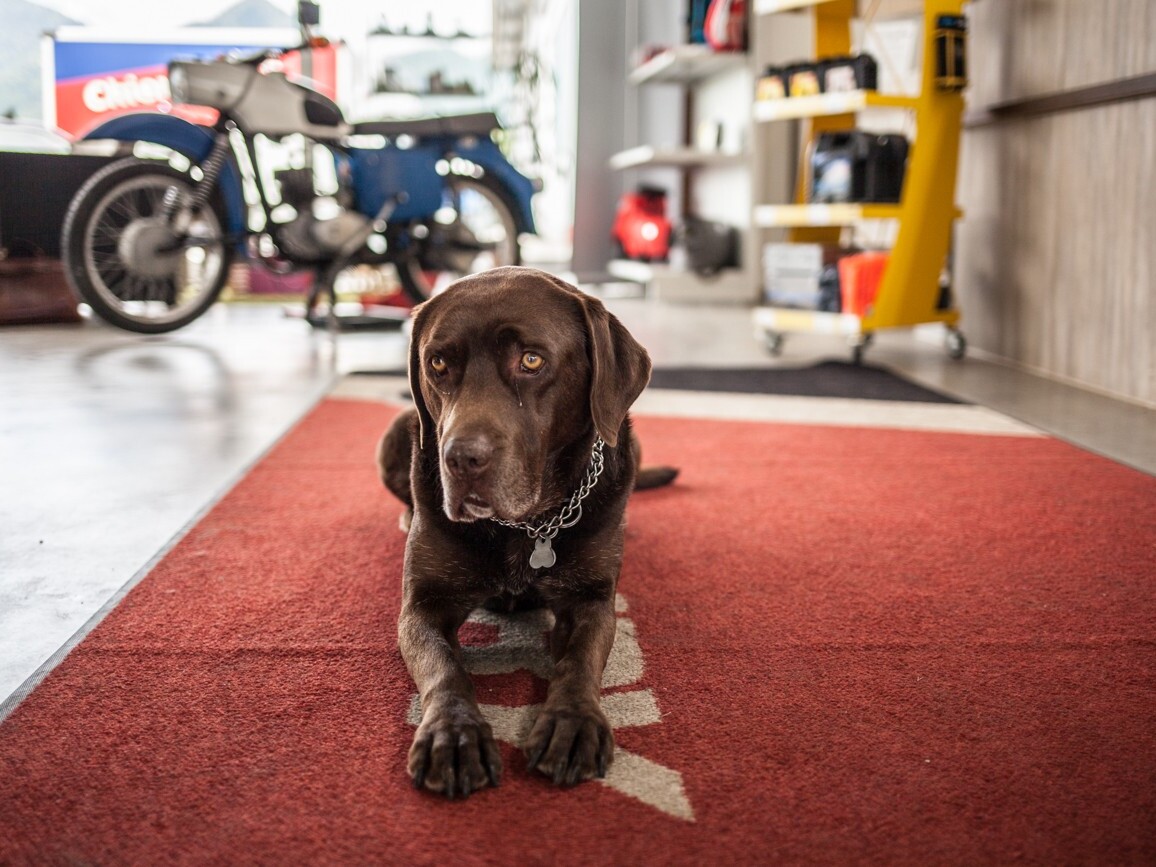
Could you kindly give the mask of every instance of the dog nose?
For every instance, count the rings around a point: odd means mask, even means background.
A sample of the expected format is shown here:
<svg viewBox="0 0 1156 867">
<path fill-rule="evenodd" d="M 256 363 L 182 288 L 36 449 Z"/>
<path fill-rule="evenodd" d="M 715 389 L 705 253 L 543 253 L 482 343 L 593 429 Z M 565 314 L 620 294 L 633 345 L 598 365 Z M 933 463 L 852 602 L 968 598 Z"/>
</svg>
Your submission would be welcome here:
<svg viewBox="0 0 1156 867">
<path fill-rule="evenodd" d="M 443 455 L 446 466 L 453 475 L 460 479 L 476 479 L 487 469 L 494 453 L 494 448 L 490 439 L 483 435 L 452 437 L 445 443 Z"/>
</svg>

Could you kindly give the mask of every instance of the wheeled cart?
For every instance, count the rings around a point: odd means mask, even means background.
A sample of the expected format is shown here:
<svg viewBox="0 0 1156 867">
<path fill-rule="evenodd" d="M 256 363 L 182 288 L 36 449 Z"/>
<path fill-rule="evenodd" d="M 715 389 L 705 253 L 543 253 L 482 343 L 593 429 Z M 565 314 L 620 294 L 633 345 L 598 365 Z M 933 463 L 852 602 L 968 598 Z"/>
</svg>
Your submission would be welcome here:
<svg viewBox="0 0 1156 867">
<path fill-rule="evenodd" d="M 914 97 L 888 95 L 866 90 L 787 97 L 756 102 L 754 110 L 757 122 L 808 119 L 811 142 L 822 132 L 853 129 L 857 115 L 875 108 L 903 109 L 914 113 L 917 138 L 908 161 L 899 204 L 853 203 L 807 204 L 806 172 L 801 164 L 794 204 L 766 204 L 755 207 L 754 223 L 761 228 L 787 227 L 790 242 L 837 245 L 843 228 L 868 220 L 895 220 L 899 226 L 873 303 L 860 313 L 834 313 L 770 306 L 757 307 L 754 312 L 755 327 L 771 354 L 781 353 L 785 335 L 794 331 L 846 335 L 857 363 L 877 330 L 942 322 L 947 328 L 947 352 L 954 358 L 963 358 L 967 344 L 958 324 L 961 317 L 950 296 L 948 259 L 954 219 L 961 216 L 954 203 L 962 110 L 963 70 L 953 65 L 962 59 L 962 0 L 924 0 L 921 92 Z M 849 55 L 855 0 L 758 0 L 755 14 L 766 15 L 807 8 L 814 16 L 814 46 L 816 57 Z"/>
</svg>

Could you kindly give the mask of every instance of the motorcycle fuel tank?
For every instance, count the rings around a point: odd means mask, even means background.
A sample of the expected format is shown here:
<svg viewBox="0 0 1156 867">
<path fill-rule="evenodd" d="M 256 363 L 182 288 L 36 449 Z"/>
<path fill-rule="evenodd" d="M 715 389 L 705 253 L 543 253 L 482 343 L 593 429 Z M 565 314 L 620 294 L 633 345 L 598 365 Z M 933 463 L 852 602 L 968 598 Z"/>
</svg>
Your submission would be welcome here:
<svg viewBox="0 0 1156 867">
<path fill-rule="evenodd" d="M 352 133 L 352 126 L 346 122 L 338 106 L 322 94 L 292 82 L 279 72 L 261 73 L 254 65 L 221 61 L 209 63 L 174 61 L 169 66 L 170 87 L 175 101 L 214 108 L 231 116 L 247 134 L 261 134 L 274 138 L 294 134 L 302 134 L 319 141 L 337 141 Z"/>
</svg>

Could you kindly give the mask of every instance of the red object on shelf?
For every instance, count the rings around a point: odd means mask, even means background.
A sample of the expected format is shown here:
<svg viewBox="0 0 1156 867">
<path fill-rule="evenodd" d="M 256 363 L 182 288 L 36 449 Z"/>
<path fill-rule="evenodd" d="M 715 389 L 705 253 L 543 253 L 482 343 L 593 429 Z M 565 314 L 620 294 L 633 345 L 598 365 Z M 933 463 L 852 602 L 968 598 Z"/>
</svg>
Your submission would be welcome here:
<svg viewBox="0 0 1156 867">
<path fill-rule="evenodd" d="M 666 192 L 662 188 L 642 186 L 636 192 L 624 194 L 620 200 L 613 229 L 613 236 L 618 242 L 626 258 L 644 261 L 664 261 L 668 259 L 672 227 L 666 215 Z"/>
<path fill-rule="evenodd" d="M 873 252 L 869 251 L 843 257 L 838 262 L 841 292 L 842 312 L 863 316 L 875 299 L 889 256 L 886 252 Z"/>
<path fill-rule="evenodd" d="M 704 35 L 707 43 L 717 51 L 743 51 L 746 47 L 747 25 L 746 0 L 712 0 L 708 9 L 704 24 Z"/>
</svg>

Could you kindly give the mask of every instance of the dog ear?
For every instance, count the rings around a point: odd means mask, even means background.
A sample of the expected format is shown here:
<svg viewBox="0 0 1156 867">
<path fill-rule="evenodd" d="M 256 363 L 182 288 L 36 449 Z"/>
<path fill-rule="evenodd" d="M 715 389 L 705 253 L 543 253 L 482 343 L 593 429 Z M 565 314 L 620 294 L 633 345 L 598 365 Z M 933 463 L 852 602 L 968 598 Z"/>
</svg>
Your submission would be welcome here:
<svg viewBox="0 0 1156 867">
<path fill-rule="evenodd" d="M 590 405 L 593 419 L 599 435 L 611 448 L 617 445 L 619 431 L 629 409 L 649 382 L 652 364 L 646 350 L 638 343 L 617 318 L 608 312 L 600 300 L 586 295 L 580 296 L 586 323 L 591 369 Z"/>
<path fill-rule="evenodd" d="M 419 449 L 424 448 L 424 435 L 427 429 L 433 430 L 434 424 L 422 393 L 421 374 L 422 369 L 421 350 L 422 330 L 431 301 L 427 301 L 414 307 L 411 312 L 412 327 L 410 337 L 408 371 L 409 386 L 418 416 L 418 441 Z"/>
</svg>

